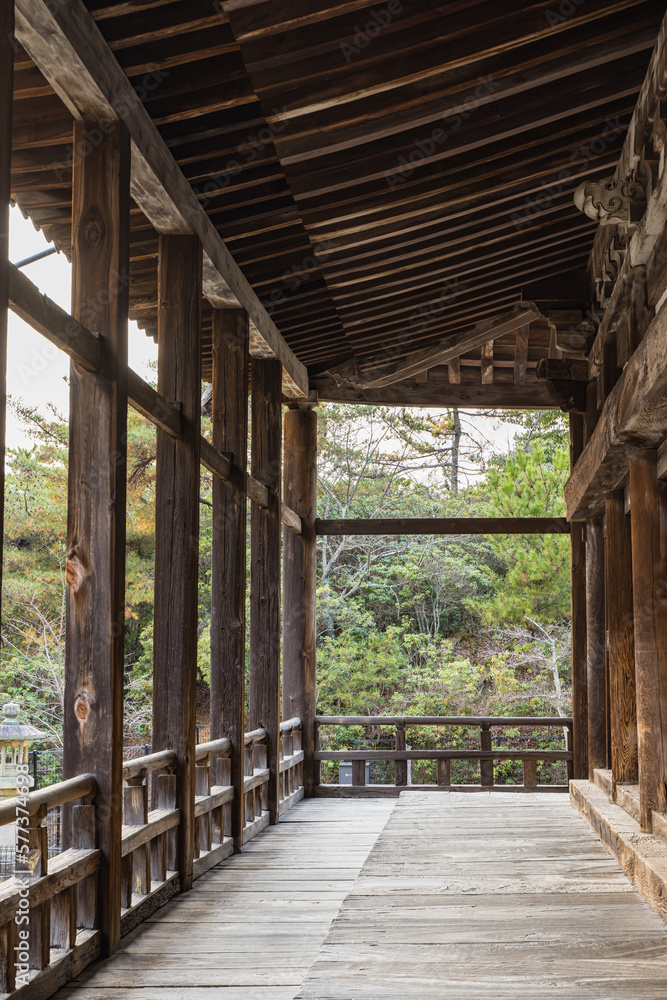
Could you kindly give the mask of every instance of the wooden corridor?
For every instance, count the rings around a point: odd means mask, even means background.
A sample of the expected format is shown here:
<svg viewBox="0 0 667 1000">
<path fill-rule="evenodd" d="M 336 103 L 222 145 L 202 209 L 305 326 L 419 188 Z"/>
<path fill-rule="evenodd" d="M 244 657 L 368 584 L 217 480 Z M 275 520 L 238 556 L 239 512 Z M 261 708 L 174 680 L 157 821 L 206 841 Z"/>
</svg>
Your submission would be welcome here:
<svg viewBox="0 0 667 1000">
<path fill-rule="evenodd" d="M 640 896 L 564 796 L 555 794 L 449 793 L 438 794 L 403 793 L 336 918 L 298 996 L 302 1000 L 510 1000 L 664 1000 L 667 959 L 667 927 Z"/>
<path fill-rule="evenodd" d="M 193 891 L 170 902 L 122 940 L 120 950 L 111 958 L 88 967 L 81 976 L 55 995 L 61 1000 L 204 1000 L 293 1000 L 315 957 L 333 919 L 396 803 L 393 799 L 337 800 L 323 799 L 297 803 L 280 822 L 247 844 L 242 854 L 236 854 L 198 880 Z"/>
</svg>

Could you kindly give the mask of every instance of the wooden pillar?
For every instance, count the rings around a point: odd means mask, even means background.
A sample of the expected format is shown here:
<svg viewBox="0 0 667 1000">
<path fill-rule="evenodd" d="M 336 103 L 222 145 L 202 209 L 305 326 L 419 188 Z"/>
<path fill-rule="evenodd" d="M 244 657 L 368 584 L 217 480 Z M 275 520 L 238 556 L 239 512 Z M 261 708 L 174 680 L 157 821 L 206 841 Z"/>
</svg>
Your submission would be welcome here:
<svg viewBox="0 0 667 1000">
<path fill-rule="evenodd" d="M 573 739 L 573 778 L 580 779 L 588 777 L 588 712 L 587 667 L 586 606 L 586 547 L 585 524 L 581 522 L 572 522 L 570 526 L 571 566 L 572 697 Z M 583 449 L 583 417 L 579 414 L 570 414 L 570 470 L 572 471 Z"/>
<path fill-rule="evenodd" d="M 616 491 L 608 496 L 606 503 L 605 580 L 611 745 L 611 760 L 613 795 L 615 800 L 616 785 L 636 783 L 638 779 L 636 693 L 635 680 L 633 598 L 630 516 L 625 513 L 624 491 Z"/>
<path fill-rule="evenodd" d="M 91 771 L 97 777 L 97 841 L 102 853 L 98 909 L 104 954 L 114 952 L 120 941 L 121 813 L 123 711 L 127 381 L 127 316 L 128 312 L 130 139 L 123 123 L 109 121 L 99 130 L 100 142 L 90 149 L 82 122 L 74 125 L 72 224 L 72 316 L 102 336 L 109 350 L 107 367 L 100 373 L 87 372 L 73 361 L 70 367 L 69 465 L 66 578 L 68 583 L 64 714 L 63 778 Z M 71 810 L 65 813 L 64 844 L 72 842 Z"/>
<path fill-rule="evenodd" d="M 664 813 L 667 809 L 666 787 L 667 773 L 667 594 L 665 564 L 665 536 L 667 531 L 664 486 L 657 478 L 657 453 L 650 449 L 630 462 L 631 519 L 635 655 L 638 741 L 638 762 L 641 830 L 651 831 L 653 809 Z"/>
<path fill-rule="evenodd" d="M 601 517 L 586 522 L 586 610 L 587 658 L 589 779 L 593 780 L 593 770 L 607 767 L 607 725 L 606 670 L 605 603 L 604 590 L 604 550 L 603 527 Z"/>
<path fill-rule="evenodd" d="M 213 311 L 213 395 L 212 400 L 213 444 L 219 451 L 231 454 L 233 466 L 229 482 L 213 477 L 211 644 L 211 738 L 229 737 L 231 744 L 231 781 L 235 794 L 232 810 L 232 833 L 236 850 L 242 850 L 245 819 L 244 768 L 245 699 L 246 569 L 247 502 L 246 497 L 248 423 L 248 364 L 249 330 L 247 313 L 243 310 L 227 309 Z"/>
<path fill-rule="evenodd" d="M 302 735 L 304 755 L 304 789 L 307 796 L 313 795 L 314 777 L 314 735 L 316 707 L 316 583 L 317 561 L 315 524 L 317 503 L 317 416 L 312 404 L 302 405 L 295 403 L 286 411 L 284 431 L 284 500 L 301 518 L 302 532 L 299 536 L 288 528 L 284 530 L 283 597 L 283 714 L 285 718 L 300 716 L 302 723 Z"/>
<path fill-rule="evenodd" d="M 174 749 L 178 756 L 176 806 L 180 811 L 177 857 L 181 892 L 191 888 L 193 874 L 197 623 L 200 464 L 202 252 L 198 239 L 190 235 L 160 236 L 158 275 L 158 389 L 168 402 L 178 405 L 183 419 L 183 437 L 177 440 L 158 428 L 157 437 L 155 528 L 155 571 L 153 721 L 153 750 Z"/>
<path fill-rule="evenodd" d="M 268 804 L 271 824 L 279 821 L 278 799 L 280 668 L 280 580 L 281 534 L 280 497 L 281 465 L 281 392 L 282 370 L 278 359 L 252 359 L 251 471 L 253 476 L 269 488 L 269 506 L 265 509 L 254 503 L 251 510 L 251 553 L 249 723 L 251 729 L 262 727 L 267 731 L 267 754 L 269 773 Z"/>
<path fill-rule="evenodd" d="M 12 43 L 14 36 L 14 0 L 7 0 L 0 7 L 0 529 L 4 524 L 5 460 L 7 337 L 8 301 L 8 270 L 5 264 L 8 259 L 9 241 L 9 207 L 11 190 L 11 143 L 14 51 Z M 0 530 L 0 594 L 2 583 L 3 549 L 4 532 Z"/>
</svg>

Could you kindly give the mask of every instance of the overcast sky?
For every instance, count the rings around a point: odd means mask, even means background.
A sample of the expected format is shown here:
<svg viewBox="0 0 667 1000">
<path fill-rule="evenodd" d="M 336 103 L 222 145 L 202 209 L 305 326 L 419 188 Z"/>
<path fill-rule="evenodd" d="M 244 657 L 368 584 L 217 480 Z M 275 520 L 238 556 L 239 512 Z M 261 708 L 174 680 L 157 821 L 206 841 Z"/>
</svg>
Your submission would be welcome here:
<svg viewBox="0 0 667 1000">
<path fill-rule="evenodd" d="M 9 395 L 23 400 L 26 404 L 43 406 L 50 401 L 66 416 L 68 410 L 68 388 L 69 358 L 11 312 L 9 318 L 7 389 Z M 71 266 L 63 254 L 56 254 L 22 268 L 23 273 L 47 295 L 69 312 L 71 287 Z M 15 208 L 10 212 L 10 260 L 16 263 L 49 247 L 43 235 Z M 129 324 L 129 361 L 132 368 L 144 377 L 149 375 L 148 362 L 157 358 L 157 346 L 133 323 Z M 15 447 L 28 442 L 14 414 L 8 408 L 7 419 L 7 447 Z"/>
</svg>

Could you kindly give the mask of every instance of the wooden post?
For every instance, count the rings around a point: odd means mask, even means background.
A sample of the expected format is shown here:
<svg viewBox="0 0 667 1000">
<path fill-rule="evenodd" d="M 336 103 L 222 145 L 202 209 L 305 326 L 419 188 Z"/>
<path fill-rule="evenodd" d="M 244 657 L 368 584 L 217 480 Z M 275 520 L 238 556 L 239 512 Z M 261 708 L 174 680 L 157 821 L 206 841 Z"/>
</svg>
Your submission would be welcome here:
<svg viewBox="0 0 667 1000">
<path fill-rule="evenodd" d="M 212 400 L 213 446 L 232 457 L 232 476 L 228 482 L 213 476 L 211 643 L 211 740 L 227 736 L 231 743 L 231 783 L 235 790 L 232 808 L 232 834 L 236 851 L 242 851 L 245 821 L 244 762 L 245 704 L 246 568 L 247 503 L 246 498 L 248 424 L 248 354 L 249 334 L 248 317 L 246 311 L 229 309 L 213 311 L 213 395 Z"/>
<path fill-rule="evenodd" d="M 100 143 L 90 148 L 84 133 L 91 123 L 74 125 L 72 225 L 72 316 L 99 333 L 108 349 L 108 363 L 100 374 L 87 371 L 72 360 L 70 370 L 68 509 L 66 576 L 68 582 L 64 714 L 63 778 L 93 771 L 97 780 L 97 842 L 102 854 L 97 907 L 104 954 L 114 952 L 120 940 L 124 630 L 127 385 L 127 318 L 128 310 L 130 141 L 123 123 L 107 122 L 99 129 Z M 72 842 L 72 810 L 64 810 L 64 846 Z"/>
<path fill-rule="evenodd" d="M 9 245 L 9 213 L 11 189 L 11 175 L 13 83 L 14 51 L 13 45 L 14 31 L 14 0 L 7 0 L 0 7 L 0 529 L 4 525 L 5 463 L 6 395 L 8 296 L 8 270 L 7 266 Z M 4 532 L 0 530 L 0 595 L 2 583 L 3 549 Z"/>
<path fill-rule="evenodd" d="M 589 779 L 593 781 L 593 770 L 607 767 L 607 726 L 605 608 L 604 593 L 604 547 L 602 519 L 590 519 L 586 525 L 586 610 L 587 658 Z"/>
<path fill-rule="evenodd" d="M 395 786 L 407 786 L 408 782 L 408 760 L 395 760 Z M 395 745 L 397 751 L 406 751 L 406 729 L 404 721 L 396 724 Z"/>
<path fill-rule="evenodd" d="M 317 561 L 315 522 L 317 510 L 317 416 L 312 404 L 303 405 L 293 404 L 285 414 L 284 439 L 284 500 L 301 519 L 302 532 L 299 536 L 289 529 L 284 530 L 283 592 L 283 714 L 287 719 L 297 716 L 301 719 L 304 756 L 304 795 L 312 796 L 314 784 L 314 720 L 316 712 L 316 583 Z"/>
<path fill-rule="evenodd" d="M 182 439 L 176 439 L 158 428 L 157 435 L 155 528 L 155 571 L 153 722 L 153 750 L 174 749 L 178 757 L 176 806 L 182 812 L 178 833 L 177 861 L 181 892 L 190 889 L 193 877 L 197 622 L 200 457 L 202 252 L 197 237 L 170 234 L 160 237 L 158 275 L 158 390 L 167 401 L 179 407 L 184 427 Z"/>
<path fill-rule="evenodd" d="M 625 514 L 625 499 L 623 491 L 615 491 L 606 499 L 605 578 L 611 743 L 611 760 L 613 795 L 615 801 L 616 785 L 636 783 L 638 779 L 637 734 L 637 717 L 635 675 L 631 535 L 630 517 Z"/>
<path fill-rule="evenodd" d="M 570 526 L 571 560 L 571 608 L 572 664 L 573 772 L 574 779 L 588 778 L 588 711 L 587 666 L 586 605 L 586 547 L 585 526 L 583 522 L 573 522 Z M 572 472 L 583 449 L 583 417 L 579 414 L 570 414 L 570 468 Z"/>
<path fill-rule="evenodd" d="M 667 750 L 665 744 L 667 737 L 667 596 L 665 565 L 665 543 L 667 512 L 663 485 L 657 479 L 657 453 L 650 449 L 630 462 L 631 521 L 637 717 L 640 824 L 642 831 L 649 832 L 652 826 L 652 810 L 666 812 Z"/>
<path fill-rule="evenodd" d="M 281 392 L 282 370 L 278 359 L 252 359 L 251 473 L 269 489 L 269 506 L 265 509 L 256 504 L 251 509 L 251 565 L 249 711 L 249 724 L 251 729 L 263 727 L 267 733 L 267 765 L 269 770 L 268 803 L 271 824 L 279 821 L 278 775 L 279 771 L 280 631 L 280 568 L 281 546 L 280 490 L 281 480 Z"/>
<path fill-rule="evenodd" d="M 494 782 L 494 763 L 492 759 L 487 760 L 480 760 L 480 784 L 485 787 L 493 786 Z M 492 735 L 490 727 L 486 722 L 480 728 L 480 749 L 492 751 Z"/>
</svg>

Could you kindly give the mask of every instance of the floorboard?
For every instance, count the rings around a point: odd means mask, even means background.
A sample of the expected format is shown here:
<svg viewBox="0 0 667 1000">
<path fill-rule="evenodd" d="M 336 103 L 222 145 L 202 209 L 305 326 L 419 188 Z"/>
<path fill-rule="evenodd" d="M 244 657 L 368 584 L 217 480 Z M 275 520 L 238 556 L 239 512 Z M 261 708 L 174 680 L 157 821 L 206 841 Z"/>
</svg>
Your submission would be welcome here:
<svg viewBox="0 0 667 1000">
<path fill-rule="evenodd" d="M 293 1000 L 324 939 L 332 921 L 396 803 L 391 800 L 322 800 L 298 802 L 275 827 L 269 828 L 245 846 L 243 854 L 232 856 L 197 880 L 191 893 L 175 898 L 122 941 L 121 950 L 108 961 L 97 963 L 55 995 L 60 1000 L 257 1000 Z"/>
<path fill-rule="evenodd" d="M 661 1000 L 667 996 L 667 927 L 640 896 L 562 795 L 444 794 L 415 793 L 402 796 L 340 909 L 298 996 L 300 1000 L 475 1000 L 483 996 L 499 1000 Z"/>
</svg>

